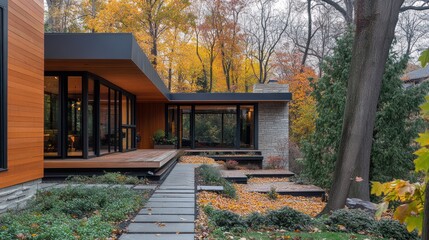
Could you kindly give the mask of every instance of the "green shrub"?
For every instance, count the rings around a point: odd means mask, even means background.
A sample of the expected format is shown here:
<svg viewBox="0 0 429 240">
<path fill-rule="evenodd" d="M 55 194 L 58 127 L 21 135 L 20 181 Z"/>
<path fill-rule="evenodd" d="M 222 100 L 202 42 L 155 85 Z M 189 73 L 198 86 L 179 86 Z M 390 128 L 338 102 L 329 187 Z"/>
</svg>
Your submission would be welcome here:
<svg viewBox="0 0 429 240">
<path fill-rule="evenodd" d="M 363 210 L 357 209 L 341 209 L 333 212 L 327 219 L 326 223 L 331 231 L 341 231 L 354 233 L 369 232 L 373 226 L 375 226 L 376 222 L 373 216 L 369 213 Z"/>
<path fill-rule="evenodd" d="M 106 174 L 95 176 L 97 175 L 91 176 L 82 176 L 78 175 L 70 176 L 66 179 L 67 182 L 72 183 L 93 184 L 130 184 L 134 185 L 143 184 L 147 184 L 149 180 L 145 179 L 139 179 L 138 177 L 125 175 L 118 172 L 114 172 L 112 173 L 104 173 Z"/>
<path fill-rule="evenodd" d="M 267 220 L 270 225 L 284 229 L 290 231 L 301 230 L 305 230 L 309 228 L 311 223 L 311 217 L 288 207 L 283 208 L 278 210 L 270 211 L 267 214 Z"/>
<path fill-rule="evenodd" d="M 219 210 L 208 207 L 206 208 L 206 213 L 209 217 L 209 219 L 210 223 L 214 225 L 216 227 L 221 228 L 226 231 L 230 231 L 230 230 L 246 228 L 246 224 L 245 222 L 240 215 L 234 213 L 229 211 L 223 210 Z"/>
<path fill-rule="evenodd" d="M 222 177 L 220 172 L 217 168 L 205 164 L 200 166 L 197 170 L 197 171 L 201 177 L 205 185 L 212 185 L 223 186 L 224 190 L 222 194 L 230 198 L 236 198 L 237 196 L 236 190 L 233 185 Z"/>
<path fill-rule="evenodd" d="M 254 230 L 259 230 L 259 229 L 268 225 L 269 225 L 266 216 L 263 215 L 255 212 L 256 213 L 252 213 L 247 216 L 246 216 L 244 220 L 248 227 L 249 227 Z"/>
<path fill-rule="evenodd" d="M 408 232 L 405 226 L 399 222 L 395 220 L 385 219 L 380 219 L 382 220 L 378 221 L 373 229 L 373 233 L 382 237 L 386 239 L 405 240 L 415 240 L 419 239 L 418 235 L 416 231 L 412 232 Z"/>
<path fill-rule="evenodd" d="M 275 187 L 273 186 L 271 186 L 270 190 L 267 194 L 267 197 L 271 200 L 276 200 L 278 198 L 278 194 Z"/>
</svg>

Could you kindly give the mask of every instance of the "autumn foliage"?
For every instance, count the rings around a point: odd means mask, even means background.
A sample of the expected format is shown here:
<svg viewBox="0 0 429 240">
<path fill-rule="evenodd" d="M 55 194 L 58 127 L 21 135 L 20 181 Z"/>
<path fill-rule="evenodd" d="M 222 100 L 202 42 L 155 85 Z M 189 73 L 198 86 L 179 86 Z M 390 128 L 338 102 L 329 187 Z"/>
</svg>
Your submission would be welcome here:
<svg viewBox="0 0 429 240">
<path fill-rule="evenodd" d="M 300 145 L 301 141 L 307 138 L 315 129 L 315 121 L 317 117 L 316 108 L 316 102 L 314 98 L 311 94 L 313 90 L 311 83 L 312 81 L 316 81 L 317 78 L 316 74 L 312 68 L 305 66 L 301 66 L 299 61 L 301 58 L 300 54 L 296 53 L 277 53 L 277 58 L 276 65 L 280 73 L 280 83 L 289 84 L 289 90 L 293 95 L 293 101 L 291 101 L 289 105 L 290 123 L 290 127 L 291 131 L 290 134 L 291 141 L 299 145 Z"/>
</svg>

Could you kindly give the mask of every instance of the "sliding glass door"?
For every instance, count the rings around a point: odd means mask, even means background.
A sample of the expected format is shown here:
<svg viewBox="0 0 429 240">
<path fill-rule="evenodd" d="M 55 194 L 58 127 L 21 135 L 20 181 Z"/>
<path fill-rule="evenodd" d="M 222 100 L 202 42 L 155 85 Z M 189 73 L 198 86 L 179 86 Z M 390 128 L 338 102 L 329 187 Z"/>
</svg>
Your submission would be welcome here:
<svg viewBox="0 0 429 240">
<path fill-rule="evenodd" d="M 59 76 L 49 76 L 45 77 L 44 96 L 44 156 L 56 157 L 60 156 L 59 148 L 60 140 L 60 93 L 60 83 Z"/>
<path fill-rule="evenodd" d="M 136 148 L 135 125 L 135 96 L 113 85 L 107 81 L 95 75 L 87 73 L 60 72 L 56 73 L 47 73 L 45 80 L 44 105 L 45 103 L 44 120 L 44 156 L 50 158 L 65 158 L 69 157 L 86 158 L 114 152 L 134 150 Z"/>
<path fill-rule="evenodd" d="M 208 104 L 204 105 L 167 105 L 166 110 L 166 133 L 171 137 L 178 136 L 178 148 L 207 149 L 253 149 L 257 148 L 255 143 L 256 133 L 256 105 L 252 104 L 244 105 L 211 105 Z"/>
</svg>

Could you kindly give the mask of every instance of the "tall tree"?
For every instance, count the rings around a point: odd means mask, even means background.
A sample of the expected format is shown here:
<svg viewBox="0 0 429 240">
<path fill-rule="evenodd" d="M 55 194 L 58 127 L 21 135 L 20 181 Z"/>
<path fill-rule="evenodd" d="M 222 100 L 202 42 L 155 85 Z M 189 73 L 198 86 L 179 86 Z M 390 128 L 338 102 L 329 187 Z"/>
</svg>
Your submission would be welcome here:
<svg viewBox="0 0 429 240">
<path fill-rule="evenodd" d="M 47 0 L 47 12 L 45 22 L 45 32 L 78 32 L 82 31 L 82 28 L 80 20 L 79 6 L 79 2 L 76 0 Z"/>
<path fill-rule="evenodd" d="M 257 0 L 255 10 L 248 17 L 247 35 L 252 46 L 252 57 L 256 62 L 253 71 L 259 83 L 265 83 L 270 79 L 268 79 L 271 68 L 271 59 L 275 51 L 277 46 L 289 25 L 289 21 L 291 13 L 290 3 L 284 7 L 285 9 L 278 10 L 274 7 L 277 1 L 273 0 Z"/>
<path fill-rule="evenodd" d="M 344 206 L 353 182 L 352 191 L 358 193 L 354 195 L 364 199 L 369 199 L 369 181 L 370 157 L 372 142 L 372 138 L 376 115 L 376 110 L 385 66 L 391 44 L 394 36 L 394 32 L 403 0 L 393 0 L 389 1 L 379 0 L 356 0 L 356 32 L 354 38 L 352 60 L 347 90 L 347 96 L 341 140 L 334 174 L 334 178 L 330 197 L 324 212 L 328 212 L 345 207 Z M 354 180 L 359 178 L 364 180 L 361 182 Z"/>
<path fill-rule="evenodd" d="M 221 58 L 222 70 L 225 78 L 225 82 L 227 87 L 227 91 L 234 91 L 236 87 L 238 75 L 236 72 L 237 68 L 236 63 L 237 55 L 240 55 L 240 48 L 242 36 L 239 23 L 241 19 L 241 15 L 245 6 L 245 2 L 242 0 L 215 0 L 213 6 L 212 12 L 215 18 L 215 27 L 218 40 L 218 46 Z"/>
<path fill-rule="evenodd" d="M 347 25 L 352 25 L 354 23 L 355 7 L 357 0 L 320 0 L 328 4 L 338 11 L 343 17 Z M 400 12 L 403 12 L 409 10 L 415 10 L 420 11 L 429 9 L 429 1 L 427 0 L 407 0 L 405 5 L 400 8 Z"/>
</svg>

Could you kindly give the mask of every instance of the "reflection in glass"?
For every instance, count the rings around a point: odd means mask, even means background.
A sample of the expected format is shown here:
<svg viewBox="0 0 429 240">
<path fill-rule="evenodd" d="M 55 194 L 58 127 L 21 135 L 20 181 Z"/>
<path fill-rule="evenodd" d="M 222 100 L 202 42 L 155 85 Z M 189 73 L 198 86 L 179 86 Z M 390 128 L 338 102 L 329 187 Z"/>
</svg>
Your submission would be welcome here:
<svg viewBox="0 0 429 240">
<path fill-rule="evenodd" d="M 82 146 L 83 148 L 82 139 L 82 77 L 78 76 L 69 76 L 68 81 L 67 112 L 67 156 L 82 156 Z"/>
<path fill-rule="evenodd" d="M 121 101 L 122 107 L 122 124 L 124 125 L 128 125 L 127 118 L 128 114 L 127 116 L 127 99 L 125 95 L 122 95 L 122 103 Z"/>
<path fill-rule="evenodd" d="M 225 106 L 209 105 L 205 106 L 201 105 L 195 107 L 195 148 L 235 148 L 236 125 L 237 127 L 236 118 L 236 106 Z"/>
<path fill-rule="evenodd" d="M 90 156 L 94 156 L 95 154 L 95 147 L 94 126 L 94 119 L 95 115 L 94 106 L 95 93 L 94 80 L 90 78 L 89 80 L 88 78 L 88 113 L 87 118 L 88 138 L 88 155 Z"/>
<path fill-rule="evenodd" d="M 117 95 L 118 95 L 117 91 L 110 89 L 110 131 L 109 135 L 110 141 L 110 152 L 114 152 L 119 151 L 118 142 L 118 130 L 117 126 L 118 122 L 117 117 L 118 119 L 118 106 L 117 99 L 118 99 Z"/>
<path fill-rule="evenodd" d="M 59 151 L 58 147 L 59 141 L 59 106 L 60 101 L 59 94 L 59 77 L 55 76 L 45 76 L 44 83 L 44 156 L 59 156 Z"/>
<path fill-rule="evenodd" d="M 175 137 L 176 135 L 177 116 L 177 106 L 168 106 L 167 117 L 167 136 L 170 137 Z"/>
<path fill-rule="evenodd" d="M 254 130 L 255 132 L 254 125 L 254 107 L 251 105 L 247 106 L 240 106 L 240 147 L 243 148 L 254 148 Z"/>
<path fill-rule="evenodd" d="M 109 88 L 102 84 L 100 84 L 100 126 L 99 124 L 100 130 L 100 154 L 108 153 L 109 149 L 109 123 L 108 125 L 109 117 Z"/>
<path fill-rule="evenodd" d="M 179 134 L 180 138 L 179 139 L 179 143 L 180 147 L 185 148 L 190 148 L 191 146 L 191 106 L 180 106 L 180 130 Z"/>
</svg>

